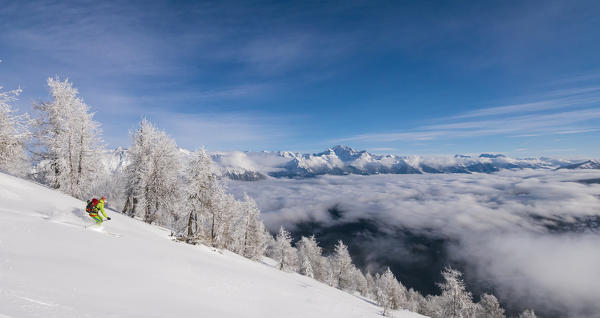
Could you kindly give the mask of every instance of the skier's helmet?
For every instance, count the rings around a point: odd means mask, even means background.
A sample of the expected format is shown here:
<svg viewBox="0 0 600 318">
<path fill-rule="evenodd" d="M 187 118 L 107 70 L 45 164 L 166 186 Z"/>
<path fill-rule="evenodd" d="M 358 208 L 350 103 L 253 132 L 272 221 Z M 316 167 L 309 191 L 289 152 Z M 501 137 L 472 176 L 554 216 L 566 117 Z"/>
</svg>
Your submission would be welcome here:
<svg viewBox="0 0 600 318">
<path fill-rule="evenodd" d="M 102 195 L 101 200 L 104 201 L 105 204 L 107 202 L 107 198 L 103 196 Z"/>
</svg>

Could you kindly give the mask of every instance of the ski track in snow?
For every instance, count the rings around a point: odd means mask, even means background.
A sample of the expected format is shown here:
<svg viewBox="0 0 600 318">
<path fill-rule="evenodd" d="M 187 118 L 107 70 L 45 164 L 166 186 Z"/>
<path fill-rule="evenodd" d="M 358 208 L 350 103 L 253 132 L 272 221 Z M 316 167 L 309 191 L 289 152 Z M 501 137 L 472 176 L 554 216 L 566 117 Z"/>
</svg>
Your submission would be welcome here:
<svg viewBox="0 0 600 318">
<path fill-rule="evenodd" d="M 44 302 L 37 300 L 22 296 L 23 297 L 19 297 L 22 299 L 36 304 L 48 306 L 56 306 L 56 304 L 53 304 Z"/>
</svg>

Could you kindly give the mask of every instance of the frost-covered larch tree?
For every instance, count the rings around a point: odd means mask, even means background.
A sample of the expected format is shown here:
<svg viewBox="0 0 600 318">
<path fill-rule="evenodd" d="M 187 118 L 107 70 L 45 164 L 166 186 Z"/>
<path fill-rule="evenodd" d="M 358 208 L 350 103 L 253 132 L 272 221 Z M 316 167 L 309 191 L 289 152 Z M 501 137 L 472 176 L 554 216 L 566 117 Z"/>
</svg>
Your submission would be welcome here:
<svg viewBox="0 0 600 318">
<path fill-rule="evenodd" d="M 228 249 L 238 254 L 242 255 L 244 241 L 246 220 L 244 213 L 246 212 L 243 205 L 243 202 L 235 199 L 234 195 L 228 195 L 228 202 L 230 213 L 230 217 L 226 225 L 226 233 L 227 238 L 225 246 Z"/>
<path fill-rule="evenodd" d="M 424 301 L 420 304 L 419 309 L 419 313 L 426 316 L 433 318 L 439 318 L 444 317 L 444 310 L 442 306 L 442 296 L 428 295 L 424 299 Z"/>
<path fill-rule="evenodd" d="M 128 182 L 126 192 L 128 196 L 125 211 L 132 217 L 141 214 L 145 222 L 151 223 L 156 221 L 164 225 L 170 225 L 177 216 L 177 205 L 179 201 L 178 182 L 179 163 L 177 146 L 174 140 L 167 136 L 165 132 L 158 129 L 144 118 L 140 123 L 138 128 L 133 135 L 133 144 L 130 150 L 132 163 L 128 166 L 127 173 Z"/>
<path fill-rule="evenodd" d="M 445 281 L 439 284 L 442 293 L 439 299 L 439 304 L 442 310 L 441 317 L 466 318 L 474 317 L 476 311 L 476 307 L 472 300 L 471 293 L 467 291 L 466 287 L 462 279 L 462 274 L 460 271 L 447 267 L 442 271 L 442 275 Z"/>
<path fill-rule="evenodd" d="M 334 271 L 335 277 L 335 283 L 337 288 L 342 289 L 350 289 L 352 286 L 352 273 L 353 267 L 351 258 L 347 247 L 340 239 L 335 246 L 333 255 L 331 257 L 331 263 Z"/>
<path fill-rule="evenodd" d="M 376 299 L 379 305 L 384 308 L 384 315 L 389 314 L 389 310 L 392 309 L 396 310 L 401 308 L 406 301 L 406 293 L 405 289 L 396 279 L 389 266 L 382 275 L 377 274 L 375 279 L 376 291 Z"/>
<path fill-rule="evenodd" d="M 296 263 L 296 258 L 297 258 L 295 249 L 291 245 L 292 239 L 290 233 L 281 226 L 279 231 L 276 237 L 275 242 L 277 260 L 279 265 L 279 270 L 294 270 Z"/>
<path fill-rule="evenodd" d="M 17 115 L 15 109 L 10 105 L 16 100 L 18 95 L 21 93 L 21 89 L 9 91 L 2 91 L 2 86 L 0 86 L 0 172 L 4 172 L 15 175 L 22 176 L 26 174 L 28 165 L 28 161 L 26 153 L 27 143 L 31 137 L 30 126 L 30 120 L 28 114 Z"/>
<path fill-rule="evenodd" d="M 33 152 L 38 155 L 40 162 L 37 169 L 41 179 L 52 187 L 81 199 L 85 198 L 89 193 L 101 168 L 101 164 L 96 156 L 102 151 L 100 124 L 93 119 L 94 114 L 90 112 L 90 107 L 82 100 L 77 89 L 66 78 L 63 82 L 57 78 L 49 78 L 47 83 L 51 91 L 52 101 L 34 105 L 38 115 L 36 124 L 37 128 L 36 137 L 39 148 Z"/>
<path fill-rule="evenodd" d="M 243 223 L 242 221 L 243 231 L 243 237 L 241 253 L 244 256 L 251 259 L 258 259 L 265 253 L 267 239 L 266 236 L 265 226 L 260 218 L 260 211 L 257 206 L 255 201 L 246 194 L 244 196 L 244 200 L 241 205 L 242 209 Z"/>
<path fill-rule="evenodd" d="M 202 242 L 214 247 L 224 248 L 252 259 L 257 259 L 264 254 L 267 244 L 267 234 L 264 225 L 260 219 L 260 212 L 254 200 L 245 195 L 243 201 L 236 200 L 233 195 L 226 193 L 225 187 L 212 170 L 212 161 L 209 155 L 203 149 L 195 154 L 186 171 L 186 179 L 185 202 L 187 214 L 187 225 L 183 239 L 193 244 Z"/>
<path fill-rule="evenodd" d="M 205 239 L 206 235 L 205 226 L 210 214 L 209 210 L 217 206 L 216 200 L 220 197 L 221 188 L 218 182 L 217 176 L 212 172 L 212 161 L 209 155 L 203 149 L 195 153 L 195 154 L 186 171 L 187 183 L 185 191 L 185 196 L 186 206 L 189 212 L 186 233 L 186 239 L 190 242 L 196 243 Z"/>
<path fill-rule="evenodd" d="M 310 262 L 307 255 L 298 254 L 298 258 L 300 263 L 299 265 L 299 269 L 298 269 L 300 274 L 307 276 L 314 279 L 314 272 L 313 270 Z"/>
<path fill-rule="evenodd" d="M 404 307 L 406 309 L 413 312 L 419 312 L 420 310 L 421 305 L 425 300 L 425 298 L 417 291 L 416 291 L 412 288 L 411 288 L 407 291 L 406 296 L 406 303 Z"/>
<path fill-rule="evenodd" d="M 484 293 L 481 297 L 477 307 L 476 318 L 505 318 L 505 311 L 500 305 L 497 299 L 494 295 L 489 295 L 491 294 Z"/>
<path fill-rule="evenodd" d="M 533 310 L 530 310 L 528 309 L 524 311 L 519 315 L 519 318 L 537 318 L 537 316 Z"/>
<path fill-rule="evenodd" d="M 367 297 L 368 293 L 368 284 L 366 278 L 361 271 L 357 268 L 353 266 L 352 273 L 353 289 L 359 292 L 362 296 Z"/>
<path fill-rule="evenodd" d="M 296 244 L 298 249 L 298 256 L 300 263 L 299 273 L 314 278 L 321 281 L 325 281 L 326 272 L 324 268 L 324 261 L 322 255 L 322 248 L 318 244 L 314 235 L 310 237 L 301 237 L 300 241 Z"/>
<path fill-rule="evenodd" d="M 376 288 L 375 281 L 371 273 L 368 271 L 365 277 L 367 284 L 367 297 L 372 298 L 376 297 L 375 296 L 375 292 Z"/>
<path fill-rule="evenodd" d="M 226 248 L 239 252 L 239 248 L 235 246 L 240 241 L 239 236 L 239 232 L 234 225 L 235 222 L 239 223 L 240 205 L 231 195 L 225 193 L 225 187 L 218 179 L 211 169 L 212 161 L 209 155 L 203 150 L 197 152 L 196 156 L 188 168 L 188 184 L 186 190 L 186 203 L 189 210 L 187 232 L 188 239 L 192 241 L 196 241 L 200 240 L 213 247 Z"/>
<path fill-rule="evenodd" d="M 239 253 L 239 249 L 234 246 L 240 240 L 236 241 L 236 237 L 239 238 L 239 232 L 237 226 L 240 221 L 238 208 L 237 210 L 238 203 L 231 194 L 226 194 L 224 188 L 220 186 L 220 190 L 215 193 L 214 201 L 214 205 L 212 208 L 206 209 L 207 215 L 205 225 L 205 230 L 207 238 L 207 243 L 212 246 L 220 248 L 225 248 L 233 251 Z"/>
</svg>

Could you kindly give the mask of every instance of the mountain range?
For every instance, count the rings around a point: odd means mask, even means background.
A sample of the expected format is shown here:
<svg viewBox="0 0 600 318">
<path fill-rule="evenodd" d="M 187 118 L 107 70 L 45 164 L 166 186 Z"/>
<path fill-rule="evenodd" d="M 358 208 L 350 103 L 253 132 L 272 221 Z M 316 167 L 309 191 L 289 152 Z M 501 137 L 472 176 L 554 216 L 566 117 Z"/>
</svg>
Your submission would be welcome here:
<svg viewBox="0 0 600 318">
<path fill-rule="evenodd" d="M 339 145 L 319 153 L 307 154 L 286 151 L 270 152 L 242 152 L 238 151 L 226 152 L 214 152 L 210 153 L 215 165 L 215 172 L 232 180 L 255 181 L 265 179 L 269 177 L 278 178 L 307 178 L 322 175 L 346 175 L 353 174 L 364 175 L 387 174 L 428 174 L 451 173 L 491 173 L 507 169 L 517 170 L 522 169 L 600 169 L 600 160 L 568 160 L 543 157 L 535 158 L 513 158 L 500 154 L 461 155 L 447 156 L 416 156 L 376 155 L 363 150 L 359 151 L 350 147 Z M 106 151 L 103 155 L 103 162 L 108 172 L 123 170 L 129 163 L 127 148 L 118 148 L 111 151 Z M 192 151 L 180 149 L 182 160 L 187 161 L 194 155 Z"/>
</svg>

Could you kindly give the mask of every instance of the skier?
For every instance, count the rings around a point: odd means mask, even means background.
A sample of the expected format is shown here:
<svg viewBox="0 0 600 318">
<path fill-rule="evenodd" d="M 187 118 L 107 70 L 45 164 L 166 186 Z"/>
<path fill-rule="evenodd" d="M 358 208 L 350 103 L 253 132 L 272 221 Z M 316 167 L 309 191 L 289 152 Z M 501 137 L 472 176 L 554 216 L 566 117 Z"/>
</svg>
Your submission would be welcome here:
<svg viewBox="0 0 600 318">
<path fill-rule="evenodd" d="M 95 198 L 91 200 L 88 200 L 88 204 L 87 205 L 86 210 L 91 218 L 94 219 L 97 224 L 101 225 L 104 220 L 102 218 L 98 213 L 99 210 L 107 221 L 112 219 L 106 215 L 104 208 L 104 206 L 107 201 L 106 197 L 102 196 L 100 200 L 99 200 Z"/>
</svg>

